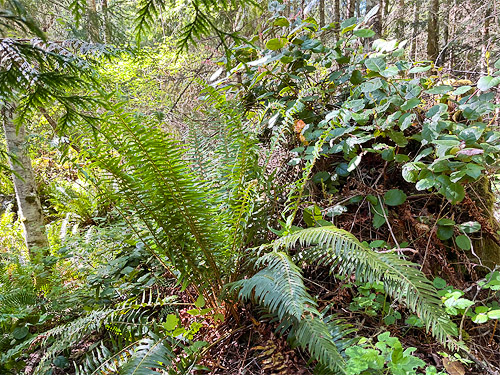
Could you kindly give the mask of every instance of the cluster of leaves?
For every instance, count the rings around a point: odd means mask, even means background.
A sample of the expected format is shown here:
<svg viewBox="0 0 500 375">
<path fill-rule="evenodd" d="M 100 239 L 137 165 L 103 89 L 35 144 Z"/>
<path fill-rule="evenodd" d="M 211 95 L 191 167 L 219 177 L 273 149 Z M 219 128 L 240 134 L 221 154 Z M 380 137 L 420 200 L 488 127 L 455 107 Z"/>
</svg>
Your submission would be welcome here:
<svg viewBox="0 0 500 375">
<path fill-rule="evenodd" d="M 377 342 L 374 344 L 365 338 L 362 338 L 356 345 L 349 347 L 346 351 L 348 358 L 347 364 L 348 368 L 347 373 L 350 375 L 369 374 L 416 375 L 419 368 L 425 368 L 425 375 L 444 375 L 444 372 L 438 372 L 434 366 L 426 366 L 425 362 L 412 354 L 417 349 L 411 347 L 404 350 L 398 338 L 390 336 L 388 331 L 377 336 Z"/>
<path fill-rule="evenodd" d="M 465 196 L 464 185 L 495 171 L 495 161 L 500 151 L 499 135 L 487 119 L 495 111 L 494 94 L 490 89 L 500 83 L 498 75 L 483 77 L 475 87 L 428 74 L 435 71 L 431 63 L 421 62 L 414 64 L 403 59 L 405 46 L 395 41 L 377 40 L 373 42 L 373 52 L 367 54 L 363 48 L 373 31 L 363 28 L 363 22 L 354 18 L 344 21 L 341 26 L 341 36 L 332 47 L 323 45 L 317 34 L 318 26 L 314 19 L 298 20 L 292 23 L 278 15 L 267 33 L 280 36 L 269 40 L 262 49 L 251 43 L 236 49 L 231 73 L 242 72 L 244 77 L 237 89 L 242 91 L 252 108 L 298 108 L 292 117 L 304 125 L 286 129 L 291 133 L 296 132 L 302 145 L 292 150 L 297 156 L 289 162 L 295 164 L 313 159 L 314 146 L 323 134 L 328 133 L 320 152 L 323 157 L 343 156 L 332 165 L 334 171 L 324 171 L 320 177 L 330 193 L 334 193 L 347 176 L 351 175 L 369 154 L 375 154 L 385 162 L 400 169 L 404 180 L 420 191 L 430 190 L 438 192 L 454 204 L 461 202 Z M 264 120 L 272 128 L 286 122 L 283 115 L 271 110 Z M 395 192 L 385 204 L 396 205 L 404 203 L 404 196 Z M 372 203 L 377 212 L 383 212 L 379 199 Z"/>
<path fill-rule="evenodd" d="M 476 324 L 485 323 L 490 320 L 496 320 L 500 319 L 500 305 L 494 297 L 497 290 L 500 290 L 500 273 L 496 270 L 486 275 L 485 279 L 478 282 L 478 289 L 490 290 L 493 298 L 490 302 L 477 302 L 464 297 L 464 292 L 451 286 L 447 285 L 446 281 L 438 277 L 434 279 L 434 286 L 439 289 L 438 292 L 442 299 L 445 307 L 445 311 L 451 316 L 467 316 Z"/>
</svg>

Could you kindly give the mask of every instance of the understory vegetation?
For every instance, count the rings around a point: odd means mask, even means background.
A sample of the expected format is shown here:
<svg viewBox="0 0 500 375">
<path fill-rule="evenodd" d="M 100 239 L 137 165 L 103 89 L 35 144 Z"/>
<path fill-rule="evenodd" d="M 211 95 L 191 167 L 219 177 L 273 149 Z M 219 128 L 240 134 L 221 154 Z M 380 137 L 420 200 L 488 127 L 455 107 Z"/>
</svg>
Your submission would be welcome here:
<svg viewBox="0 0 500 375">
<path fill-rule="evenodd" d="M 427 56 L 418 55 L 420 20 L 406 26 L 404 10 L 413 9 L 409 3 L 357 1 L 272 1 L 268 2 L 191 0 L 182 2 L 146 1 L 77 1 L 49 2 L 0 0 L 0 95 L 4 135 L 0 147 L 0 374 L 22 375 L 261 374 L 430 375 L 499 374 L 500 358 L 500 228 L 497 220 L 500 92 L 499 9 L 484 5 L 481 48 L 451 32 L 451 16 L 459 18 L 458 4 L 447 5 L 447 19 L 433 19 L 435 0 L 429 2 L 427 36 L 431 47 L 445 37 L 440 54 L 427 45 Z M 333 8 L 331 23 L 325 22 L 325 9 Z"/>
</svg>

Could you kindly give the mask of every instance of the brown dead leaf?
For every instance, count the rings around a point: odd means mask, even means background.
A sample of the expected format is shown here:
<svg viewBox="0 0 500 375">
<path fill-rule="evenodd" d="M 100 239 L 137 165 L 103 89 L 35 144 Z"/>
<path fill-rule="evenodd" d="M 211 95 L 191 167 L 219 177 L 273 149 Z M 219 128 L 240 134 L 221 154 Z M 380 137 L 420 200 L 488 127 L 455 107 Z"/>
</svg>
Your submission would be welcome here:
<svg viewBox="0 0 500 375">
<path fill-rule="evenodd" d="M 465 370 L 462 364 L 458 361 L 453 361 L 447 358 L 443 358 L 443 364 L 446 370 L 449 374 L 450 375 L 465 375 Z"/>
<path fill-rule="evenodd" d="M 296 120 L 294 126 L 294 131 L 297 133 L 301 133 L 301 132 L 304 128 L 306 125 L 304 121 L 299 119 L 300 120 Z"/>
</svg>

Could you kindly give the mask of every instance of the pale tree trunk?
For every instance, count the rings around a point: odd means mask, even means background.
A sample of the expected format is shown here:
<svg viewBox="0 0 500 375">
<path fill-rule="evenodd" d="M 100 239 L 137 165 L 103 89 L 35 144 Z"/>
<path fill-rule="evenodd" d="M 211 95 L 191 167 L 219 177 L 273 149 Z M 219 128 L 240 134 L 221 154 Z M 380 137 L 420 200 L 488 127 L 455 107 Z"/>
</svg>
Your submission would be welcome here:
<svg viewBox="0 0 500 375">
<path fill-rule="evenodd" d="M 489 65 L 488 67 L 489 59 L 486 55 L 489 49 L 490 39 L 490 28 L 491 6 L 489 2 L 486 6 L 484 24 L 483 23 L 482 38 L 481 52 L 482 64 L 482 74 L 489 74 Z"/>
<path fill-rule="evenodd" d="M 13 172 L 13 179 L 17 202 L 20 216 L 24 230 L 25 241 L 32 261 L 39 263 L 41 259 L 47 252 L 49 244 L 45 230 L 43 214 L 39 197 L 37 193 L 32 165 L 26 147 L 26 136 L 23 124 L 17 131 L 13 121 L 13 107 L 2 107 L 3 126 L 9 157 L 10 166 Z"/>
<path fill-rule="evenodd" d="M 102 0 L 102 9 L 104 17 L 105 40 L 105 43 L 111 43 L 111 38 L 112 32 L 111 25 L 109 21 L 108 2 L 108 0 Z M 163 17 L 161 17 L 162 27 L 163 30 Z"/>
<path fill-rule="evenodd" d="M 439 52 L 439 26 L 438 22 L 439 4 L 439 0 L 431 0 L 431 8 L 429 9 L 428 22 L 427 55 L 428 59 L 434 61 L 437 59 Z"/>
</svg>

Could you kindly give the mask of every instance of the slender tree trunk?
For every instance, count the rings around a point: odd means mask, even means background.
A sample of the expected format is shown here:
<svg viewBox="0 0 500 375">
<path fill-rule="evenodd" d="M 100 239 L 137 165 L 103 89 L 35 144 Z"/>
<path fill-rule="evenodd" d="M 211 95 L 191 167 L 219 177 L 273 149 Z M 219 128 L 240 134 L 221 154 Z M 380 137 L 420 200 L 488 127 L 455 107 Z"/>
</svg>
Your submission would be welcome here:
<svg viewBox="0 0 500 375">
<path fill-rule="evenodd" d="M 450 32 L 450 12 L 451 4 L 449 0 L 447 0 L 445 6 L 445 12 L 443 22 L 443 49 L 440 53 L 440 58 L 438 64 L 442 66 L 446 62 L 447 58 L 448 44 L 450 40 L 449 36 Z"/>
<path fill-rule="evenodd" d="M 340 0 L 334 0 L 333 19 L 333 20 L 335 23 L 335 34 L 337 38 L 338 38 L 340 31 Z"/>
<path fill-rule="evenodd" d="M 396 28 L 396 36 L 399 41 L 403 40 L 404 36 L 405 18 L 405 7 L 404 0 L 399 0 L 398 3 L 397 13 Z"/>
<path fill-rule="evenodd" d="M 49 246 L 44 224 L 44 220 L 40 200 L 36 188 L 34 174 L 29 156 L 26 147 L 26 136 L 24 126 L 21 126 L 16 132 L 16 127 L 13 123 L 13 107 L 3 107 L 1 111 L 3 119 L 3 126 L 9 157 L 10 166 L 13 172 L 13 179 L 18 207 L 24 230 L 25 241 L 32 261 L 36 262 L 40 262 L 42 257 L 46 254 Z"/>
<path fill-rule="evenodd" d="M 417 60 L 416 54 L 417 48 L 418 25 L 419 23 L 419 15 L 417 7 L 417 0 L 414 0 L 413 13 L 413 27 L 412 38 L 411 53 L 411 57 L 415 60 Z"/>
<path fill-rule="evenodd" d="M 383 0 L 379 0 L 378 4 L 379 8 L 376 14 L 374 15 L 373 20 L 373 31 L 377 34 L 373 37 L 378 39 L 381 35 L 382 31 L 382 22 L 381 15 L 383 11 Z M 377 5 L 377 2 L 373 0 L 367 0 L 366 3 L 366 12 L 369 12 L 373 7 Z"/>
<path fill-rule="evenodd" d="M 324 27 L 325 25 L 325 0 L 320 0 L 319 3 L 319 24 L 320 28 Z"/>
<path fill-rule="evenodd" d="M 102 10 L 104 18 L 105 39 L 106 44 L 107 43 L 111 43 L 111 39 L 112 29 L 111 24 L 109 20 L 108 1 L 109 0 L 102 0 Z M 162 26 L 163 28 L 163 17 L 161 17 Z"/>
<path fill-rule="evenodd" d="M 489 65 L 489 58 L 487 58 L 487 54 L 489 49 L 490 37 L 490 27 L 491 7 L 490 3 L 487 3 L 485 11 L 485 16 L 482 33 L 481 57 L 482 61 L 482 71 L 484 74 L 488 74 L 489 68 L 488 63 Z"/>
<path fill-rule="evenodd" d="M 428 59 L 434 61 L 437 59 L 439 52 L 439 26 L 438 22 L 439 4 L 439 0 L 431 0 L 431 7 L 429 11 L 428 19 L 427 52 Z"/>
<path fill-rule="evenodd" d="M 348 0 L 348 11 L 347 18 L 355 17 L 354 16 L 356 8 L 356 0 Z"/>
</svg>

